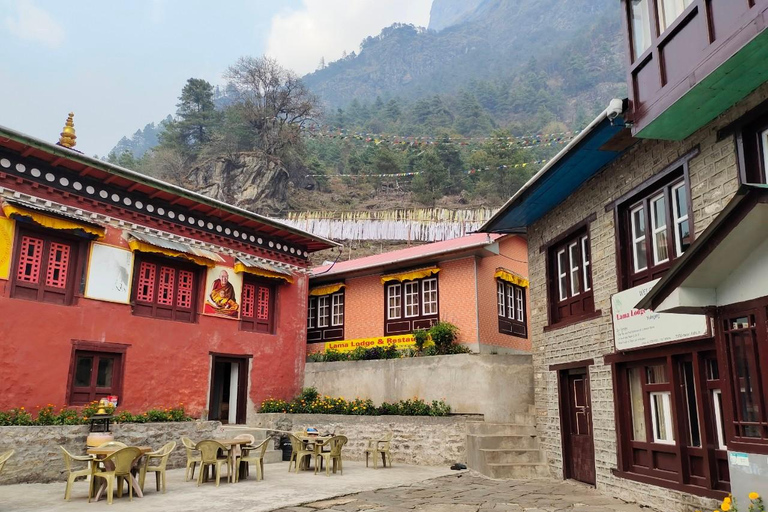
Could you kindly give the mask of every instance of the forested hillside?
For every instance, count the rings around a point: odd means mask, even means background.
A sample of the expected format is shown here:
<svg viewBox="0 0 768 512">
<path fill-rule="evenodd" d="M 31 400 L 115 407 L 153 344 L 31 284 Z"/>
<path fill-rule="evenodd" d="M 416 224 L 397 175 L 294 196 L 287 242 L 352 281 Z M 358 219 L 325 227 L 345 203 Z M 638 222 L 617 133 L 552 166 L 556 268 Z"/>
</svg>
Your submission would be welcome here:
<svg viewBox="0 0 768 512">
<path fill-rule="evenodd" d="M 182 184 L 262 213 L 282 215 L 288 211 L 330 207 L 345 210 L 419 206 L 498 206 L 606 106 L 611 98 L 625 96 L 619 15 L 614 0 L 434 0 L 429 30 L 398 23 L 363 41 L 359 50 L 300 79 L 274 61 L 262 61 L 266 74 L 281 77 L 272 97 L 262 96 L 256 83 L 244 88 L 233 73 L 242 62 L 226 72 L 227 84 L 219 88 L 199 79 L 190 79 L 181 94 L 177 115 L 121 140 L 109 160 Z M 289 97 L 300 83 L 303 102 L 296 111 L 281 110 L 279 96 Z M 280 121 L 278 130 L 263 120 Z"/>
</svg>

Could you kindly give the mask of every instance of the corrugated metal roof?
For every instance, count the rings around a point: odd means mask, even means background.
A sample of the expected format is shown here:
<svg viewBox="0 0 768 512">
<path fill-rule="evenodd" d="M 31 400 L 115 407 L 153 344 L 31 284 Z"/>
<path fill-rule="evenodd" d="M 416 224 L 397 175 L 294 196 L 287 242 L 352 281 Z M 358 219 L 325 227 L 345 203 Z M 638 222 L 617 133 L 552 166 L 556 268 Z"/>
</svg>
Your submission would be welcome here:
<svg viewBox="0 0 768 512">
<path fill-rule="evenodd" d="M 183 243 L 164 239 L 146 234 L 130 231 L 130 236 L 142 242 L 169 250 L 186 253 L 204 258 L 217 262 L 224 262 L 225 260 L 219 255 L 213 252 Z"/>
<path fill-rule="evenodd" d="M 11 199 L 4 198 L 3 201 L 12 205 L 35 210 L 50 214 L 56 216 L 60 216 L 75 220 L 84 224 L 100 227 L 105 227 L 105 225 L 89 218 L 85 216 L 80 216 L 73 212 L 78 209 L 66 206 L 67 210 L 62 210 L 60 206 L 59 207 L 51 205 L 49 206 L 42 203 L 23 201 L 25 200 Z"/>
<path fill-rule="evenodd" d="M 479 233 L 449 240 L 416 246 L 366 257 L 340 262 L 333 265 L 328 265 L 312 268 L 312 276 L 327 275 L 334 275 L 400 263 L 406 263 L 412 260 L 417 260 L 434 256 L 440 256 L 473 248 L 477 248 L 492 244 L 504 235 Z"/>
<path fill-rule="evenodd" d="M 286 270 L 275 265 L 265 260 L 259 258 L 255 258 L 238 256 L 237 259 L 240 262 L 245 266 L 265 270 L 283 275 L 290 276 L 292 275 L 290 271 Z"/>
</svg>

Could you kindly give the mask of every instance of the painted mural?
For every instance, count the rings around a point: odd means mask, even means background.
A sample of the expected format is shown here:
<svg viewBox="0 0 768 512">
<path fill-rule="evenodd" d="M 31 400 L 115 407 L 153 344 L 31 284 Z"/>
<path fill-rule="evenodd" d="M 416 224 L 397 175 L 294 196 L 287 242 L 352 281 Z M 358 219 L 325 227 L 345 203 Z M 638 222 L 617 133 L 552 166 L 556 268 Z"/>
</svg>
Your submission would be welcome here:
<svg viewBox="0 0 768 512">
<path fill-rule="evenodd" d="M 89 262 L 85 296 L 89 298 L 127 304 L 130 300 L 130 280 L 132 275 L 133 255 L 130 251 L 113 246 L 97 243 L 93 243 L 91 250 L 91 256 Z"/>
</svg>

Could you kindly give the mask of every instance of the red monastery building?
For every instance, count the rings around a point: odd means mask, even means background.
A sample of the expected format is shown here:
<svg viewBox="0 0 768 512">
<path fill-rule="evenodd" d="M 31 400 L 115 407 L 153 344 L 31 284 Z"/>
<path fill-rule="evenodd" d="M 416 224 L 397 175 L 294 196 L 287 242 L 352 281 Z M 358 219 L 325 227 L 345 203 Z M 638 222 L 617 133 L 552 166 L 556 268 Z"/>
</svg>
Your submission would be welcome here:
<svg viewBox="0 0 768 512">
<path fill-rule="evenodd" d="M 118 395 L 119 407 L 133 412 L 182 403 L 191 415 L 241 424 L 265 397 L 291 398 L 302 386 L 305 351 L 308 256 L 311 252 L 332 247 L 334 243 L 230 205 L 84 155 L 75 150 L 71 115 L 58 146 L 0 127 L 0 384 L 0 409 L 48 404 L 78 406 L 109 395 Z"/>
</svg>

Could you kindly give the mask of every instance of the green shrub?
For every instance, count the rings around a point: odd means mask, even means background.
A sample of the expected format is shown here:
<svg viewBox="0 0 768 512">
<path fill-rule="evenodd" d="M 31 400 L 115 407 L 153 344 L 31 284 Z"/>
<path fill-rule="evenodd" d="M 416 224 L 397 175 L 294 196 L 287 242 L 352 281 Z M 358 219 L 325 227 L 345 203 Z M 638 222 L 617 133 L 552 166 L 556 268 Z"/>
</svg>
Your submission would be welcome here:
<svg viewBox="0 0 768 512">
<path fill-rule="evenodd" d="M 438 322 L 429 329 L 429 334 L 436 348 L 437 354 L 449 354 L 452 346 L 459 333 L 458 327 L 448 322 Z"/>
<path fill-rule="evenodd" d="M 391 404 L 384 402 L 377 408 L 370 399 L 361 399 L 347 400 L 342 397 L 335 397 L 307 394 L 307 388 L 300 395 L 290 401 L 286 401 L 279 399 L 268 399 L 263 401 L 260 408 L 261 413 L 288 413 L 360 415 L 398 415 L 421 416 L 445 416 L 450 414 L 450 406 L 443 401 L 435 401 L 428 403 L 420 399 L 410 399 Z M 315 398 L 308 399 L 311 395 Z"/>
<path fill-rule="evenodd" d="M 429 334 L 427 330 L 423 329 L 415 329 L 413 334 L 417 352 L 422 352 L 426 343 L 429 339 Z"/>
<path fill-rule="evenodd" d="M 24 407 L 16 408 L 6 411 L 0 411 L 0 426 L 17 426 L 30 425 L 37 426 L 60 425 L 77 425 L 88 424 L 91 418 L 99 409 L 98 402 L 91 402 L 80 410 L 63 408 L 56 412 L 54 404 L 49 404 L 43 407 L 37 407 L 37 418 L 33 417 Z M 176 408 L 152 409 L 142 414 L 135 415 L 127 411 L 121 410 L 113 415 L 113 421 L 117 423 L 175 422 L 189 421 L 193 419 L 186 415 L 183 405 L 179 404 Z M 107 408 L 107 412 L 113 413 L 114 408 Z"/>
<path fill-rule="evenodd" d="M 325 351 L 324 358 L 324 362 L 344 361 L 349 359 L 348 354 L 335 350 L 331 349 Z"/>
</svg>

